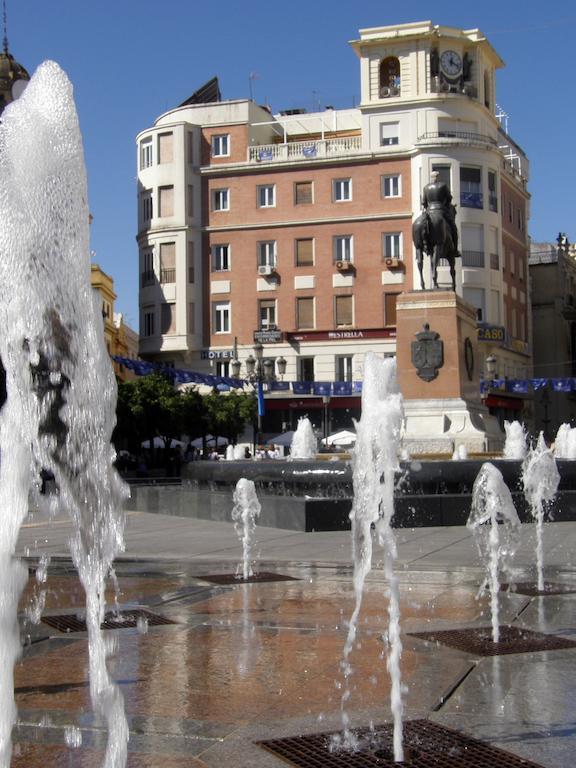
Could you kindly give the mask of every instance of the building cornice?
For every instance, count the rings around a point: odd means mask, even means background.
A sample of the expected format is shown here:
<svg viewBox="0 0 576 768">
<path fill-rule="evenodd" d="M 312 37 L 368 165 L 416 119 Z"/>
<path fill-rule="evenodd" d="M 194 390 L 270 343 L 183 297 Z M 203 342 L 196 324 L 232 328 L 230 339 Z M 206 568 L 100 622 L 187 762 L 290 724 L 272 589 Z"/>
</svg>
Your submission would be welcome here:
<svg viewBox="0 0 576 768">
<path fill-rule="evenodd" d="M 369 215 L 365 215 L 342 217 L 343 216 L 324 218 L 302 219 L 274 222 L 267 222 L 238 223 L 226 226 L 207 226 L 202 228 L 202 231 L 209 233 L 242 230 L 265 229 L 279 229 L 288 227 L 339 224 L 372 221 L 385 221 L 403 219 L 412 219 L 412 212 L 389 213 L 391 214 L 382 213 Z"/>
</svg>

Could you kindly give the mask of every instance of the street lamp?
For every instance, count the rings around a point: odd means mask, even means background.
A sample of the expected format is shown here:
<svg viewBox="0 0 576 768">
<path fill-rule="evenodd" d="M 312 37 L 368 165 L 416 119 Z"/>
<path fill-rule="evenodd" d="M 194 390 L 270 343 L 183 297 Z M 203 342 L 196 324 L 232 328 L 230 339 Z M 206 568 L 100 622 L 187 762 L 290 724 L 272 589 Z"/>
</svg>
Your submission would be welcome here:
<svg viewBox="0 0 576 768">
<path fill-rule="evenodd" d="M 324 415 L 324 444 L 327 448 L 328 428 L 329 424 L 328 414 L 329 405 L 332 397 L 324 395 L 326 396 L 322 396 L 323 407 Z"/>
<path fill-rule="evenodd" d="M 489 380 L 493 380 L 497 375 L 497 360 L 494 355 L 490 355 L 490 356 L 486 358 L 485 362 Z"/>
<path fill-rule="evenodd" d="M 276 364 L 277 362 L 278 373 L 282 381 L 286 371 L 287 363 L 286 359 L 282 356 L 277 359 Z"/>
</svg>

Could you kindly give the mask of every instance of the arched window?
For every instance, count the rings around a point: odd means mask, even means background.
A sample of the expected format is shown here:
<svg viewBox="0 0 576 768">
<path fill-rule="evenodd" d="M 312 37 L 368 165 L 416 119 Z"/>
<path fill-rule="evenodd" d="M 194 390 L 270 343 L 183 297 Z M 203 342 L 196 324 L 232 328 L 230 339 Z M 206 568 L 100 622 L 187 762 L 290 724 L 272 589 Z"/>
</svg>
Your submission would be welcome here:
<svg viewBox="0 0 576 768">
<path fill-rule="evenodd" d="M 379 79 L 379 94 L 381 98 L 400 95 L 400 63 L 397 57 L 387 57 L 380 62 Z"/>
</svg>

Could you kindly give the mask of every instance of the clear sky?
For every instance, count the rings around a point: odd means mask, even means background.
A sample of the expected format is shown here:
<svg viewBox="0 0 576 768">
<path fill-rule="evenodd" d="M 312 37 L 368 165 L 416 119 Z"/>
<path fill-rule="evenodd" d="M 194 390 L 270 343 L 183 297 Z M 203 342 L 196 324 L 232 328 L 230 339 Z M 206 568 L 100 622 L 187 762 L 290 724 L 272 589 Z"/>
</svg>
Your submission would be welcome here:
<svg viewBox="0 0 576 768">
<path fill-rule="evenodd" d="M 269 103 L 274 111 L 302 106 L 310 110 L 324 107 L 347 108 L 359 102 L 359 65 L 348 41 L 357 38 L 359 28 L 424 20 L 465 29 L 480 28 L 507 65 L 497 76 L 497 103 L 509 114 L 508 131 L 531 159 L 531 236 L 534 241 L 552 241 L 561 230 L 576 242 L 574 204 L 576 108 L 573 42 L 576 13 L 575 0 L 550 0 L 536 4 L 521 0 L 470 2 L 408 0 L 400 5 L 371 0 L 340 4 L 331 0 L 293 0 L 281 4 L 262 0 L 220 0 L 206 4 L 197 0 L 50 0 L 7 0 L 9 50 L 31 73 L 45 59 L 57 60 L 73 83 L 84 143 L 93 223 L 91 244 L 96 262 L 113 277 L 118 296 L 116 310 L 123 312 L 130 325 L 138 330 L 138 280 L 136 236 L 136 133 L 150 126 L 158 115 L 178 105 L 209 79 L 217 74 L 224 99 L 253 97 L 259 103 Z"/>
</svg>

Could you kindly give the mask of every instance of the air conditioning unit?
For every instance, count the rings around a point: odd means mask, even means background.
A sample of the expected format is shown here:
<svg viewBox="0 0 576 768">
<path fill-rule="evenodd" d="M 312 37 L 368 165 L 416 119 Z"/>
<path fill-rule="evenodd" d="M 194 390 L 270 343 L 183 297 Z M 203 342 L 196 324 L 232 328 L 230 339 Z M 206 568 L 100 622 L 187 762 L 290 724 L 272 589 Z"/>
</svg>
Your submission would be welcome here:
<svg viewBox="0 0 576 768">
<path fill-rule="evenodd" d="M 274 267 L 273 267 L 269 265 L 262 265 L 258 267 L 258 274 L 262 276 L 268 276 L 272 275 L 274 271 Z"/>
<path fill-rule="evenodd" d="M 387 257 L 385 260 L 385 264 L 388 269 L 394 269 L 403 268 L 404 265 L 402 260 L 398 258 Z"/>
<path fill-rule="evenodd" d="M 344 260 L 340 260 L 336 262 L 336 266 L 337 270 L 344 272 L 353 270 L 353 265 L 350 261 Z"/>
</svg>

